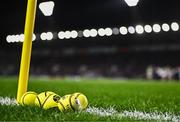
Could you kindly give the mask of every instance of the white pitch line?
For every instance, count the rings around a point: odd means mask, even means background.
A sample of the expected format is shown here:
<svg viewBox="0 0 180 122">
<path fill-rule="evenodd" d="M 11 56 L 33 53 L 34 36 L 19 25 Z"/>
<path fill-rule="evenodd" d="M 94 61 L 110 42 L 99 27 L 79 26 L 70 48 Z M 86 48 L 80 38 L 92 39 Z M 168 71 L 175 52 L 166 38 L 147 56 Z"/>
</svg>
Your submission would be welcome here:
<svg viewBox="0 0 180 122">
<path fill-rule="evenodd" d="M 167 113 L 160 113 L 156 112 L 152 113 L 153 112 L 149 113 L 138 111 L 125 111 L 119 112 L 112 107 L 108 108 L 108 109 L 93 107 L 89 107 L 86 112 L 92 114 L 97 115 L 103 117 L 109 117 L 121 119 L 124 118 L 128 118 L 138 120 L 146 120 L 163 121 L 167 121 L 180 122 L 180 116 L 177 116 L 173 114 Z"/>
<path fill-rule="evenodd" d="M 16 100 L 15 98 L 4 97 L 0 97 L 0 105 L 8 105 L 6 106 L 13 105 L 17 105 Z"/>
<path fill-rule="evenodd" d="M 149 113 L 138 111 L 125 111 L 119 112 L 112 107 L 106 108 L 108 109 L 103 108 L 93 107 L 88 107 L 86 111 L 87 113 L 100 116 L 103 117 L 109 117 L 116 118 L 121 120 L 123 118 L 128 118 L 136 120 L 146 120 L 163 121 L 167 121 L 180 122 L 180 115 L 177 115 L 179 116 L 169 113 L 165 112 L 167 113 L 154 112 L 153 114 L 153 112 Z M 15 98 L 3 97 L 0 96 L 0 105 L 4 105 L 8 106 L 13 105 L 17 105 L 16 100 Z"/>
</svg>

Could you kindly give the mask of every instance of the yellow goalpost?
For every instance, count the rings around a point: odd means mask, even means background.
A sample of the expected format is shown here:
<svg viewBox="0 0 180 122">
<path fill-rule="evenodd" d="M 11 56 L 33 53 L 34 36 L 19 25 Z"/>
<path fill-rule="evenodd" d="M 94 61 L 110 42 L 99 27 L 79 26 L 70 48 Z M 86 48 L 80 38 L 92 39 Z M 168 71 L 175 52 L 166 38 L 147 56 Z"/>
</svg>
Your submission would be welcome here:
<svg viewBox="0 0 180 122">
<path fill-rule="evenodd" d="M 27 92 L 28 83 L 29 75 L 30 62 L 31 58 L 32 42 L 33 34 L 34 30 L 35 18 L 36 12 L 37 0 L 28 0 L 27 7 L 26 18 L 24 34 L 25 36 L 22 49 L 21 63 L 20 67 L 19 78 L 18 84 L 17 97 L 17 102 L 20 103 L 21 98 L 24 93 Z"/>
</svg>

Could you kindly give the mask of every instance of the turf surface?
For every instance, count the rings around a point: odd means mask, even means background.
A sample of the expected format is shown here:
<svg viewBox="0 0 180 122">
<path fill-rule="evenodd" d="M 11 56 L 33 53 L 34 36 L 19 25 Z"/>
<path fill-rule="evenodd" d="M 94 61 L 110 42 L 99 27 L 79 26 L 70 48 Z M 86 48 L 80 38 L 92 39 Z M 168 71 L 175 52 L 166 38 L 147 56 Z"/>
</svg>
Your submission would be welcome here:
<svg viewBox="0 0 180 122">
<path fill-rule="evenodd" d="M 91 106 L 99 107 L 108 108 L 112 106 L 120 112 L 125 110 L 130 111 L 136 110 L 146 112 L 159 112 L 163 113 L 167 112 L 176 115 L 180 116 L 180 84 L 175 82 L 159 81 L 130 80 L 121 80 L 101 79 L 91 80 L 85 79 L 79 80 L 63 79 L 30 79 L 28 90 L 30 91 L 34 91 L 38 93 L 45 91 L 53 91 L 62 96 L 66 94 L 77 92 L 81 92 L 88 96 L 89 104 Z M 0 105 L 0 121 L 45 121 L 58 121 L 62 120 L 67 121 L 65 120 L 78 121 L 86 120 L 95 121 L 104 121 L 104 120 L 108 121 L 112 120 L 114 121 L 119 119 L 111 117 L 102 117 L 82 112 L 83 113 L 68 113 L 62 114 L 58 109 L 46 110 L 41 110 L 40 108 L 34 107 L 9 106 Z M 7 97 L 7 96 L 12 98 L 16 97 L 17 87 L 17 78 L 5 78 L 1 77 L 0 80 L 0 96 Z M 134 120 L 131 118 L 121 118 L 121 120 Z"/>
</svg>

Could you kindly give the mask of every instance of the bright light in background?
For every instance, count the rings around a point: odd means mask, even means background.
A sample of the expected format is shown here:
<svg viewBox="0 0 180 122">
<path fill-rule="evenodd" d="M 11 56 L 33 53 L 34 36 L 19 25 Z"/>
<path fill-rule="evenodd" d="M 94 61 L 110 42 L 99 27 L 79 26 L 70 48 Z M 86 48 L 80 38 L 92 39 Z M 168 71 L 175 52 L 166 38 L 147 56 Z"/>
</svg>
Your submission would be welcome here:
<svg viewBox="0 0 180 122">
<path fill-rule="evenodd" d="M 161 26 L 158 24 L 154 24 L 153 26 L 153 30 L 155 33 L 159 33 L 161 30 Z"/>
<path fill-rule="evenodd" d="M 162 30 L 166 32 L 168 32 L 170 29 L 169 25 L 167 23 L 163 23 L 165 24 L 162 24 Z"/>
<path fill-rule="evenodd" d="M 61 30 L 58 34 L 59 39 L 64 39 L 65 37 L 65 33 L 62 31 Z"/>
<path fill-rule="evenodd" d="M 12 35 L 12 39 L 11 37 L 12 41 L 11 40 L 12 43 L 16 42 L 16 35 Z"/>
<path fill-rule="evenodd" d="M 46 35 L 46 39 L 48 40 L 52 40 L 53 38 L 53 33 L 51 32 L 47 32 Z"/>
<path fill-rule="evenodd" d="M 46 37 L 46 33 L 44 31 L 40 36 L 41 40 L 46 40 L 47 38 Z"/>
<path fill-rule="evenodd" d="M 15 35 L 14 39 L 15 37 L 14 41 L 16 42 L 19 42 L 19 35 Z"/>
<path fill-rule="evenodd" d="M 132 7 L 137 5 L 139 1 L 140 0 L 124 0 L 127 4 L 128 6 Z"/>
<path fill-rule="evenodd" d="M 7 42 L 10 43 L 13 41 L 13 35 L 8 35 L 6 38 Z"/>
<path fill-rule="evenodd" d="M 51 16 L 53 14 L 53 10 L 55 5 L 53 1 L 49 1 L 47 2 L 43 2 L 39 4 L 39 8 L 45 16 Z"/>
<path fill-rule="evenodd" d="M 19 38 L 20 42 L 23 42 L 24 40 L 24 34 L 20 34 Z"/>
<path fill-rule="evenodd" d="M 106 34 L 104 29 L 102 28 L 101 27 L 98 31 L 99 36 L 105 36 L 105 34 Z"/>
<path fill-rule="evenodd" d="M 91 29 L 90 32 L 90 36 L 92 37 L 96 37 L 98 33 L 96 29 Z"/>
<path fill-rule="evenodd" d="M 114 35 L 118 35 L 119 33 L 119 29 L 117 28 L 113 28 L 113 33 Z"/>
<path fill-rule="evenodd" d="M 70 38 L 74 39 L 78 37 L 95 37 L 98 35 L 102 37 L 103 36 L 112 36 L 112 34 L 116 35 L 121 34 L 121 35 L 132 34 L 136 33 L 139 34 L 143 34 L 144 32 L 149 33 L 151 33 L 153 30 L 155 33 L 159 33 L 162 29 L 164 32 L 168 32 L 171 28 L 173 32 L 174 31 L 178 31 L 179 29 L 180 28 L 178 23 L 176 22 L 172 22 L 171 25 L 166 24 L 168 23 L 161 24 L 163 25 L 156 24 L 152 25 L 154 26 L 146 25 L 144 27 L 141 25 L 137 25 L 136 27 L 130 26 L 128 28 L 124 26 L 123 26 L 119 28 L 116 27 L 111 29 L 111 28 L 108 27 L 104 29 L 105 28 L 99 28 L 98 30 L 94 29 L 85 29 L 84 31 L 80 30 L 78 31 L 74 30 L 70 31 L 61 31 L 57 34 L 59 39 L 70 39 Z M 25 37 L 25 35 L 23 34 L 17 34 L 15 35 L 7 35 L 6 40 L 9 43 L 19 42 L 23 42 Z M 40 39 L 43 40 L 53 40 L 54 38 L 54 34 L 51 32 L 44 32 L 40 34 Z M 36 39 L 36 35 L 34 33 L 33 35 L 33 41 L 37 40 Z"/>
<path fill-rule="evenodd" d="M 61 39 L 68 39 L 73 38 L 73 39 L 78 37 L 78 32 L 74 30 L 72 31 L 64 31 L 66 32 L 60 31 L 58 34 L 58 38 Z"/>
<path fill-rule="evenodd" d="M 128 28 L 128 32 L 131 34 L 134 34 L 135 32 L 135 28 L 133 26 L 129 26 Z"/>
<path fill-rule="evenodd" d="M 87 29 L 86 28 L 83 32 L 84 37 L 90 37 L 90 31 Z"/>
<path fill-rule="evenodd" d="M 105 31 L 105 35 L 107 36 L 111 36 L 113 33 L 111 28 L 106 28 Z"/>
<path fill-rule="evenodd" d="M 36 35 L 34 33 L 33 36 L 32 41 L 35 41 L 36 39 Z"/>
<path fill-rule="evenodd" d="M 122 28 L 121 26 L 119 30 L 122 35 L 126 35 L 128 32 L 127 28 L 123 26 Z"/>
<path fill-rule="evenodd" d="M 137 25 L 135 28 L 136 32 L 139 34 L 143 34 L 144 33 L 144 29 L 142 25 Z"/>
<path fill-rule="evenodd" d="M 12 40 L 12 36 L 8 35 L 6 38 L 6 40 L 9 44 Z"/>
<path fill-rule="evenodd" d="M 178 31 L 179 29 L 179 24 L 177 22 L 173 22 L 171 25 L 171 29 L 174 31 Z"/>
<path fill-rule="evenodd" d="M 71 32 L 69 31 L 65 31 L 65 39 L 70 39 L 71 37 Z"/>
<path fill-rule="evenodd" d="M 150 25 L 146 25 L 145 24 L 144 29 L 146 33 L 151 33 L 152 31 L 152 27 Z"/>
<path fill-rule="evenodd" d="M 73 39 L 78 37 L 78 32 L 74 30 L 72 31 L 71 32 L 71 38 L 73 38 Z"/>
<path fill-rule="evenodd" d="M 79 30 L 81 31 L 78 31 L 78 37 L 83 37 L 83 31 Z"/>
<path fill-rule="evenodd" d="M 23 42 L 24 40 L 24 34 L 17 34 L 15 35 L 9 35 L 6 37 L 6 41 L 9 43 L 19 42 Z M 33 35 L 33 41 L 37 40 L 36 39 L 36 35 L 34 33 Z"/>
</svg>

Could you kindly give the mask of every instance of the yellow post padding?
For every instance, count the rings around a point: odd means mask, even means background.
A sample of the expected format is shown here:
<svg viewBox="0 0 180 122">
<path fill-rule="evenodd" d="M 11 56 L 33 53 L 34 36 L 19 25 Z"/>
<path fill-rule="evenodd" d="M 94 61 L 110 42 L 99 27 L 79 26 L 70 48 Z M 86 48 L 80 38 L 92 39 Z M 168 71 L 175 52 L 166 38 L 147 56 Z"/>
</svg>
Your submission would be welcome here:
<svg viewBox="0 0 180 122">
<path fill-rule="evenodd" d="M 30 62 L 31 58 L 32 41 L 34 28 L 35 18 L 36 12 L 37 0 L 28 0 L 27 10 L 26 15 L 25 32 L 24 31 L 25 35 L 25 36 L 23 44 L 22 51 L 21 63 L 19 77 L 18 87 L 17 96 L 17 102 L 20 103 L 21 98 L 24 93 L 27 92 L 28 81 L 29 75 Z"/>
</svg>

